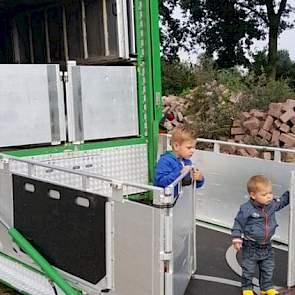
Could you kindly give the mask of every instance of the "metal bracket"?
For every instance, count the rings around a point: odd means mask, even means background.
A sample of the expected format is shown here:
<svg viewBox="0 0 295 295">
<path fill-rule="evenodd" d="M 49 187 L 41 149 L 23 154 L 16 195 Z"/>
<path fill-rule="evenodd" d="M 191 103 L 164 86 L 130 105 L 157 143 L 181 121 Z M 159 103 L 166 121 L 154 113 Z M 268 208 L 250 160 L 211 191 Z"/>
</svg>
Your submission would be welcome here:
<svg viewBox="0 0 295 295">
<path fill-rule="evenodd" d="M 165 261 L 170 261 L 172 258 L 172 252 L 160 252 L 160 260 Z"/>
<path fill-rule="evenodd" d="M 169 204 L 173 203 L 173 195 L 174 187 L 172 186 L 167 186 L 169 187 L 165 187 L 164 192 L 164 196 L 162 196 L 162 203 L 165 204 Z"/>
<path fill-rule="evenodd" d="M 123 187 L 122 183 L 118 182 L 112 182 L 110 185 L 112 189 L 112 198 L 113 200 L 122 202 L 123 200 Z"/>
</svg>

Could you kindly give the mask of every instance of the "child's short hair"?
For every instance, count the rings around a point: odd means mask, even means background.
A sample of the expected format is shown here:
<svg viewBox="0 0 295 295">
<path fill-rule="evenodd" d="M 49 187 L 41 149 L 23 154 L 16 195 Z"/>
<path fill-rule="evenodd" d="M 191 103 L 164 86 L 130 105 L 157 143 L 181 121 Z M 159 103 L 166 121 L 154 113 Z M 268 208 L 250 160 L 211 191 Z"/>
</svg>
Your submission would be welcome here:
<svg viewBox="0 0 295 295">
<path fill-rule="evenodd" d="M 250 178 L 247 183 L 247 188 L 249 195 L 252 191 L 252 193 L 256 193 L 261 187 L 262 186 L 260 185 L 265 186 L 271 185 L 271 181 L 266 177 L 262 175 L 255 175 Z"/>
<path fill-rule="evenodd" d="M 181 125 L 183 126 L 178 126 L 174 128 L 172 132 L 171 143 L 172 144 L 176 142 L 181 144 L 185 141 L 190 140 L 195 140 L 197 139 L 197 135 L 190 125 Z"/>
</svg>

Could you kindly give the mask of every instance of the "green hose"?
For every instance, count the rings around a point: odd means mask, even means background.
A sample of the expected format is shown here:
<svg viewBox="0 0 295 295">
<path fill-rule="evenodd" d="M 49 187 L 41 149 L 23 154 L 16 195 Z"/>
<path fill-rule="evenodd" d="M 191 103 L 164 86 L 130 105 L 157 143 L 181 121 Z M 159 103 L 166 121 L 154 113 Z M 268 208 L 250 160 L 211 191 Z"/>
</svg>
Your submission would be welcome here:
<svg viewBox="0 0 295 295">
<path fill-rule="evenodd" d="M 46 260 L 25 238 L 17 229 L 13 228 L 12 228 L 8 230 L 8 232 L 13 239 L 21 249 L 31 257 L 35 263 L 37 263 L 48 277 L 58 286 L 64 291 L 66 295 L 81 295 L 81 293 L 72 288 L 62 277 Z"/>
</svg>

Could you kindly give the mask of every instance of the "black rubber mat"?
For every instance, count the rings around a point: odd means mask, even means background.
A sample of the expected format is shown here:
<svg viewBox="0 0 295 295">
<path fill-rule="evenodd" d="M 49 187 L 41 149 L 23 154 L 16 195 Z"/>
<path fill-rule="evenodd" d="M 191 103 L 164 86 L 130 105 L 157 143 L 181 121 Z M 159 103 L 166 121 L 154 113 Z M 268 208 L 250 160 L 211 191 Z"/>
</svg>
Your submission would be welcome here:
<svg viewBox="0 0 295 295">
<path fill-rule="evenodd" d="M 224 284 L 217 283 L 194 279 L 190 281 L 189 285 L 185 293 L 185 295 L 241 295 L 241 292 L 239 287 L 232 286 Z"/>
<path fill-rule="evenodd" d="M 51 264 L 59 268 L 94 284 L 101 280 L 106 275 L 105 224 L 105 206 L 106 198 L 92 194 L 15 175 L 14 174 L 13 179 L 14 213 L 14 225 Z M 84 201 L 84 206 L 77 205 L 77 198 Z M 49 191 L 53 192 L 57 195 L 56 198 L 49 197 Z M 25 189 L 25 184 L 29 184 L 29 189 Z"/>
<path fill-rule="evenodd" d="M 228 283 L 212 282 L 215 279 L 225 279 L 235 283 L 240 282 L 240 278 L 230 267 L 227 263 L 225 256 L 227 250 L 231 243 L 231 239 L 228 234 L 203 227 L 197 225 L 196 229 L 197 243 L 197 268 L 196 275 L 202 275 L 203 279 L 191 279 L 188 287 L 184 295 L 218 295 L 222 294 L 231 295 L 240 295 L 241 293 L 240 287 L 234 286 Z M 274 274 L 274 284 L 277 286 L 285 286 L 287 278 L 287 252 L 281 250 L 275 249 L 275 254 L 276 268 Z M 237 258 L 240 264 L 240 253 Z M 208 281 L 203 278 L 208 275 Z"/>
</svg>

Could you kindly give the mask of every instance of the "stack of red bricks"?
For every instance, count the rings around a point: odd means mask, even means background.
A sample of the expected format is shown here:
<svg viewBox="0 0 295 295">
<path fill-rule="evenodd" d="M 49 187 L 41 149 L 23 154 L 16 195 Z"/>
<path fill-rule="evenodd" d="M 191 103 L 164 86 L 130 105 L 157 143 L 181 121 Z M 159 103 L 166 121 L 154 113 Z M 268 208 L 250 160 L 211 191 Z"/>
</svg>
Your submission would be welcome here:
<svg viewBox="0 0 295 295">
<path fill-rule="evenodd" d="M 295 148 L 295 100 L 289 99 L 283 103 L 271 103 L 268 110 L 264 112 L 254 109 L 249 112 L 244 112 L 240 114 L 239 118 L 233 121 L 231 132 L 232 137 L 231 141 L 248 144 L 255 144 L 267 146 L 280 147 L 292 149 Z M 265 159 L 271 159 L 273 155 L 269 152 L 259 152 L 258 150 L 251 148 L 252 149 L 229 147 L 224 147 L 224 152 L 245 156 L 256 157 L 261 157 Z"/>
<path fill-rule="evenodd" d="M 175 96 L 164 96 L 163 99 L 164 110 L 163 111 L 163 118 L 161 124 L 163 128 L 169 131 L 170 131 L 176 126 L 183 123 L 184 122 L 184 118 L 183 113 L 187 103 L 183 98 Z"/>
</svg>

